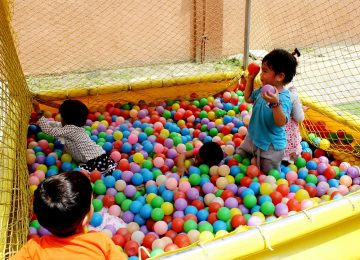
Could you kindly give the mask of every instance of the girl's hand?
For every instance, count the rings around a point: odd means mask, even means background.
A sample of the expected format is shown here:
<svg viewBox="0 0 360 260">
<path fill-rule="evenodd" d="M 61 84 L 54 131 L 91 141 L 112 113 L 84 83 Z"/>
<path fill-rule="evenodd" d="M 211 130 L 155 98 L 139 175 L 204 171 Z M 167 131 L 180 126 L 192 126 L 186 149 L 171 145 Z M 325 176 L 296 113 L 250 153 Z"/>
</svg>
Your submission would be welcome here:
<svg viewBox="0 0 360 260">
<path fill-rule="evenodd" d="M 278 103 L 279 101 L 279 93 L 277 89 L 275 87 L 275 93 L 268 92 L 270 91 L 264 93 L 263 95 L 262 93 L 262 96 L 267 102 L 272 103 Z"/>
<path fill-rule="evenodd" d="M 40 113 L 41 111 L 39 104 L 40 103 L 36 100 L 34 98 L 32 101 L 33 108 L 36 113 Z"/>
</svg>

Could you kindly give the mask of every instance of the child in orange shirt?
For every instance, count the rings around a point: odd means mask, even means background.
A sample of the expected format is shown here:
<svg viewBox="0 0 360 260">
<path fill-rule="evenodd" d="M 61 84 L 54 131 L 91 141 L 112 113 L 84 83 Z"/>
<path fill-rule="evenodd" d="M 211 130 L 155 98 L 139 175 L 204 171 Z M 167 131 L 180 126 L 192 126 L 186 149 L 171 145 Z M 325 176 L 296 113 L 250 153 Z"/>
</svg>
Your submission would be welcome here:
<svg viewBox="0 0 360 260">
<path fill-rule="evenodd" d="M 29 240 L 11 260 L 26 259 L 44 259 L 48 260 L 55 259 L 79 259 L 83 260 L 88 259 L 127 259 L 126 255 L 120 251 L 109 237 L 100 232 L 96 232 L 84 233 L 84 226 L 89 223 L 93 213 L 92 198 L 92 188 L 91 183 L 86 175 L 78 171 L 69 171 L 46 178 L 44 182 L 39 185 L 34 194 L 34 200 L 33 204 L 34 210 L 39 222 L 42 226 L 50 231 L 54 235 L 48 235 Z"/>
</svg>

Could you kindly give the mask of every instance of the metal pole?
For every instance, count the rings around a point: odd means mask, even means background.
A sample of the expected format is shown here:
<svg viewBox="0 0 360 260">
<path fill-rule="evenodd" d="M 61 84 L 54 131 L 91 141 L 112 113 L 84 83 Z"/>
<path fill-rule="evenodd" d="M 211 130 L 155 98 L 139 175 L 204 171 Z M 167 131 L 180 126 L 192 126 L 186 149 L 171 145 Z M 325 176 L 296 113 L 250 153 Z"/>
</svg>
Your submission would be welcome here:
<svg viewBox="0 0 360 260">
<path fill-rule="evenodd" d="M 243 65 L 243 70 L 246 70 L 248 65 L 249 59 L 249 49 L 250 31 L 250 25 L 251 7 L 251 0 L 246 0 L 245 13 L 245 23 L 244 42 L 244 46 Z"/>
</svg>

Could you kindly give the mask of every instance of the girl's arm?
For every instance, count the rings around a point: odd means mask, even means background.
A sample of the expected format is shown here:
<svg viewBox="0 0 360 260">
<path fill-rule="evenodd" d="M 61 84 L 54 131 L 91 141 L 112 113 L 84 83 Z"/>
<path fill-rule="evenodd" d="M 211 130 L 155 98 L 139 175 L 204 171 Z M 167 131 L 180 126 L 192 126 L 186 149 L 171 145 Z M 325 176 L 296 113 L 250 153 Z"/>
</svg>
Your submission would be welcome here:
<svg viewBox="0 0 360 260">
<path fill-rule="evenodd" d="M 291 90 L 290 92 L 292 103 L 292 110 L 291 114 L 293 119 L 298 122 L 300 123 L 301 122 L 304 120 L 304 112 L 301 101 L 300 100 L 296 92 L 296 90 Z"/>
<path fill-rule="evenodd" d="M 249 74 L 248 77 L 246 85 L 244 92 L 244 97 L 246 102 L 248 103 L 252 103 L 254 101 L 251 99 L 251 95 L 253 91 L 254 85 L 254 80 L 256 76 L 256 74 Z"/>
</svg>

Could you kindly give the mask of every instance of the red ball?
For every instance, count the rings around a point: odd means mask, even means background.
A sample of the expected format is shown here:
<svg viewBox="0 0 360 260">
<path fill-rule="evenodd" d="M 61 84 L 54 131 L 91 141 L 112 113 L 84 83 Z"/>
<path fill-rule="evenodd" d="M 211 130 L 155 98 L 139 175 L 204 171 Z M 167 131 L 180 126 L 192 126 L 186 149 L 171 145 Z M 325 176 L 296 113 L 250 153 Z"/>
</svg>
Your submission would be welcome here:
<svg viewBox="0 0 360 260">
<path fill-rule="evenodd" d="M 130 164 L 127 159 L 122 159 L 119 161 L 119 165 L 118 166 L 121 171 L 125 171 L 130 169 Z"/>
<path fill-rule="evenodd" d="M 137 255 L 139 246 L 137 242 L 130 240 L 128 241 L 127 241 L 124 247 L 124 250 L 128 256 L 135 256 Z"/>
<path fill-rule="evenodd" d="M 153 241 L 157 239 L 155 235 L 153 234 L 146 234 L 144 237 L 142 245 L 145 247 L 150 248 L 152 248 L 152 245 Z"/>
<path fill-rule="evenodd" d="M 151 252 L 151 249 L 149 248 L 144 247 L 146 248 L 140 248 L 140 251 L 141 259 L 145 259 L 144 260 L 149 258 L 148 254 L 147 254 L 146 250 L 149 252 Z"/>
<path fill-rule="evenodd" d="M 197 217 L 193 214 L 189 214 L 185 216 L 184 219 L 185 223 L 187 220 L 195 220 L 193 221 L 198 222 Z"/>
<path fill-rule="evenodd" d="M 276 191 L 280 192 L 284 197 L 288 195 L 290 190 L 289 191 L 289 187 L 285 184 L 279 184 L 276 189 Z"/>
<path fill-rule="evenodd" d="M 90 174 L 90 179 L 92 183 L 93 181 L 93 184 L 96 180 L 100 180 L 102 176 L 101 172 L 97 170 L 93 170 Z"/>
<path fill-rule="evenodd" d="M 305 152 L 301 154 L 302 158 L 304 158 L 306 162 L 310 161 L 312 158 L 312 154 L 308 152 Z"/>
<path fill-rule="evenodd" d="M 306 191 L 308 191 L 309 195 L 311 198 L 315 197 L 317 193 L 317 189 L 311 185 L 306 185 L 305 188 Z"/>
<path fill-rule="evenodd" d="M 211 202 L 209 206 L 209 213 L 211 213 L 215 212 L 215 213 L 221 208 L 221 204 L 217 202 Z"/>
<path fill-rule="evenodd" d="M 168 237 L 173 241 L 175 238 L 177 234 L 177 232 L 173 230 L 168 230 L 165 234 L 164 236 Z"/>
<path fill-rule="evenodd" d="M 283 196 L 281 192 L 277 191 L 272 191 L 274 192 L 270 193 L 270 196 L 274 205 L 276 205 L 282 201 Z"/>
<path fill-rule="evenodd" d="M 180 218 L 174 218 L 172 222 L 172 230 L 173 230 L 178 233 L 183 232 L 184 220 Z"/>
<path fill-rule="evenodd" d="M 329 167 L 325 169 L 323 173 L 323 174 L 326 178 L 327 180 L 332 179 L 334 179 L 336 176 L 336 172 L 334 168 L 330 167 Z"/>
<path fill-rule="evenodd" d="M 166 215 L 163 217 L 163 221 L 167 222 L 165 223 L 170 223 L 172 220 L 172 216 L 168 215 Z"/>
<path fill-rule="evenodd" d="M 231 133 L 231 128 L 227 126 L 224 126 L 221 130 L 222 134 L 227 135 Z"/>
<path fill-rule="evenodd" d="M 326 154 L 324 150 L 320 149 L 315 149 L 314 154 L 314 156 L 318 158 L 322 156 L 326 156 L 324 155 Z"/>
<path fill-rule="evenodd" d="M 153 228 L 155 224 L 155 221 L 152 219 L 147 219 L 146 223 L 146 227 L 149 228 L 147 229 L 153 231 Z"/>
<path fill-rule="evenodd" d="M 236 165 L 237 166 L 238 165 L 238 161 L 235 159 L 234 158 L 230 159 L 227 163 L 228 166 L 230 167 Z"/>
<path fill-rule="evenodd" d="M 190 245 L 190 240 L 186 234 L 179 234 L 175 237 L 174 241 L 174 245 L 175 244 L 180 248 L 182 248 Z"/>
<path fill-rule="evenodd" d="M 250 63 L 248 66 L 248 70 L 249 74 L 254 75 L 256 75 L 260 70 L 259 64 L 258 66 L 256 63 Z"/>
<path fill-rule="evenodd" d="M 230 197 L 234 197 L 234 193 L 230 190 L 224 190 L 221 195 L 221 197 L 224 201 L 228 198 Z"/>
<path fill-rule="evenodd" d="M 204 209 L 205 205 L 204 204 L 201 200 L 197 199 L 193 201 L 192 201 L 191 205 L 194 206 L 199 210 Z"/>
<path fill-rule="evenodd" d="M 186 194 L 185 193 L 181 191 L 177 191 L 176 193 L 175 191 L 174 197 L 174 201 L 175 201 L 180 198 L 186 199 Z"/>
<path fill-rule="evenodd" d="M 212 224 L 216 221 L 218 220 L 217 215 L 217 213 L 215 212 L 211 213 L 210 213 L 208 217 L 208 221 L 211 225 Z"/>
<path fill-rule="evenodd" d="M 260 175 L 260 171 L 258 167 L 254 165 L 249 165 L 246 170 L 246 174 L 251 178 L 258 177 Z"/>
<path fill-rule="evenodd" d="M 110 208 L 111 206 L 115 204 L 115 199 L 113 195 L 107 194 L 105 196 L 104 194 L 103 201 L 102 199 L 104 207 L 106 208 Z"/>
<path fill-rule="evenodd" d="M 317 170 L 310 170 L 309 169 L 308 174 L 312 174 L 316 176 L 318 176 L 318 174 Z"/>
<path fill-rule="evenodd" d="M 233 228 L 236 228 L 240 226 L 241 225 L 246 225 L 246 220 L 244 216 L 240 215 L 235 215 L 231 220 L 231 224 Z"/>
<path fill-rule="evenodd" d="M 240 180 L 241 187 L 242 186 L 249 187 L 252 182 L 252 179 L 250 177 L 246 176 L 244 177 Z"/>
<path fill-rule="evenodd" d="M 248 104 L 246 103 L 241 103 L 239 106 L 239 110 L 242 111 L 246 110 L 248 106 Z"/>
<path fill-rule="evenodd" d="M 175 250 L 179 248 L 176 244 L 169 244 L 165 246 L 164 251 L 165 252 L 171 251 Z"/>
<path fill-rule="evenodd" d="M 301 209 L 301 205 L 299 201 L 295 199 L 290 199 L 287 203 L 287 205 L 290 211 L 300 211 Z"/>
<path fill-rule="evenodd" d="M 121 235 L 122 236 L 126 236 L 124 235 L 130 234 L 130 233 L 127 228 L 119 228 L 116 233 L 117 234 Z"/>
<path fill-rule="evenodd" d="M 119 234 L 115 234 L 112 238 L 113 242 L 117 245 L 122 246 L 120 247 L 124 247 L 124 246 L 126 242 L 125 238 L 121 235 Z"/>
</svg>

